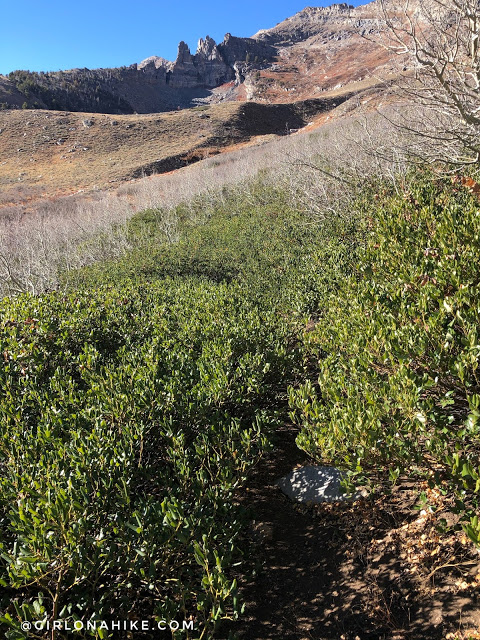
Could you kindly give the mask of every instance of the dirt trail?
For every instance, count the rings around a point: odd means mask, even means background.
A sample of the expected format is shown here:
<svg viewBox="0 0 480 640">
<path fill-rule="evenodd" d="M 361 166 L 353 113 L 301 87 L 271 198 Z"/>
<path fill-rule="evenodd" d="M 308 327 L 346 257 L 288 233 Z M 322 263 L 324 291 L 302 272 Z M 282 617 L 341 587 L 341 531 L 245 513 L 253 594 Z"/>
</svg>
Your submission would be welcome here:
<svg viewBox="0 0 480 640">
<path fill-rule="evenodd" d="M 280 431 L 272 454 L 258 466 L 241 498 L 242 503 L 251 509 L 253 557 L 261 569 L 256 579 L 246 583 L 243 577 L 242 598 L 246 603 L 246 612 L 241 622 L 233 623 L 230 629 L 242 640 L 441 640 L 452 628 L 456 631 L 479 622 L 478 593 L 456 594 L 447 589 L 419 589 L 421 583 L 409 575 L 408 566 L 399 557 L 399 548 L 391 544 L 393 532 L 406 528 L 405 523 L 414 522 L 419 513 L 413 509 L 416 495 L 412 486 L 401 486 L 392 496 L 372 501 L 363 500 L 354 504 L 318 505 L 311 507 L 294 504 L 275 486 L 275 481 L 298 465 L 309 462 L 295 444 L 295 431 L 285 428 Z M 380 538 L 378 547 L 372 546 L 373 538 Z"/>
</svg>

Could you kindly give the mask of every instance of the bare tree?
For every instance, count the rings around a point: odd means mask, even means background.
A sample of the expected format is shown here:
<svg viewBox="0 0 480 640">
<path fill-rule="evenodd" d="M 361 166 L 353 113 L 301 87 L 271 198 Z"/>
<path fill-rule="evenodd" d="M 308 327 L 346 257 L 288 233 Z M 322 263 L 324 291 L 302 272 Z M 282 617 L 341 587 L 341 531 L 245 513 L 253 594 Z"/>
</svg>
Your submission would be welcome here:
<svg viewBox="0 0 480 640">
<path fill-rule="evenodd" d="M 433 163 L 442 162 L 454 166 L 480 165 L 480 51 L 479 47 L 480 9 L 479 0 L 407 0 L 400 5 L 394 0 L 380 0 L 381 13 L 387 26 L 385 44 L 390 50 L 403 58 L 410 56 L 414 73 L 407 76 L 401 84 L 401 92 L 411 106 L 398 109 L 396 123 L 412 135 L 409 147 L 410 154 Z"/>
</svg>

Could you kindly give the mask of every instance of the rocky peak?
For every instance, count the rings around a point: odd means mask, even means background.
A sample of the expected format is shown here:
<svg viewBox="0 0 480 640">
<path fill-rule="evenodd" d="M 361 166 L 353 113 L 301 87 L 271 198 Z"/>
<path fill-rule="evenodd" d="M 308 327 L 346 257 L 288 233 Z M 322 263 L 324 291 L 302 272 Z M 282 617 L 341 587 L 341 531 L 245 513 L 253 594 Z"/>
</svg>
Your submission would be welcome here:
<svg viewBox="0 0 480 640">
<path fill-rule="evenodd" d="M 288 46 L 306 40 L 312 36 L 329 31 L 337 31 L 341 29 L 350 30 L 355 19 L 371 17 L 374 1 L 369 4 L 356 7 L 346 3 L 338 3 L 325 7 L 307 7 L 293 16 L 288 18 L 271 29 L 260 30 L 252 37 L 258 41 L 267 42 L 273 45 Z"/>
<path fill-rule="evenodd" d="M 205 39 L 199 38 L 196 54 L 196 59 L 210 60 L 221 59 L 221 56 L 218 50 L 217 46 L 215 42 L 211 37 L 207 35 Z"/>
<path fill-rule="evenodd" d="M 192 55 L 187 44 L 183 41 L 179 43 L 177 58 L 173 66 L 170 74 L 167 74 L 166 80 L 171 87 L 176 88 L 215 87 L 231 80 L 235 77 L 235 73 L 231 67 L 225 62 L 214 40 L 208 36 L 204 39 L 199 40 L 196 54 Z"/>
<path fill-rule="evenodd" d="M 137 64 L 137 70 L 154 70 L 163 69 L 168 70 L 172 66 L 171 62 L 161 57 L 157 56 L 151 56 Z"/>
<path fill-rule="evenodd" d="M 307 7 L 290 18 L 288 19 L 293 20 L 296 18 L 309 18 L 320 15 L 325 16 L 342 15 L 349 14 L 355 7 L 346 3 L 338 3 L 325 7 Z"/>
<path fill-rule="evenodd" d="M 239 78 L 236 66 L 237 63 L 254 63 L 261 64 L 274 58 L 277 54 L 277 50 L 269 44 L 249 38 L 239 38 L 227 33 L 222 43 L 218 45 L 208 34 L 205 39 L 201 38 L 198 43 L 196 54 L 192 55 L 187 44 L 183 41 L 179 44 L 177 58 L 171 69 L 167 71 L 166 81 L 171 87 L 181 88 L 207 87 L 212 88 Z"/>
<path fill-rule="evenodd" d="M 191 53 L 188 45 L 183 41 L 181 41 L 178 46 L 178 51 L 176 60 L 174 65 L 193 63 L 193 57 Z"/>
</svg>

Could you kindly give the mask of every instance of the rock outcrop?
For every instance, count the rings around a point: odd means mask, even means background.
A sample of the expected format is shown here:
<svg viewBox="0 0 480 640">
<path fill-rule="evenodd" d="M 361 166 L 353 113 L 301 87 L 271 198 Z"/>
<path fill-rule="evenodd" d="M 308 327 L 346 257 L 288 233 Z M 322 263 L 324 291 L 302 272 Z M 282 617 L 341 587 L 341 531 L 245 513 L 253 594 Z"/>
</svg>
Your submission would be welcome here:
<svg viewBox="0 0 480 640">
<path fill-rule="evenodd" d="M 167 83 L 167 74 L 171 72 L 172 64 L 171 62 L 163 58 L 156 56 L 151 56 L 137 65 L 137 71 L 141 71 L 148 76 L 165 84 Z"/>
<path fill-rule="evenodd" d="M 187 44 L 183 41 L 181 41 L 178 46 L 178 51 L 177 58 L 167 79 L 167 83 L 173 88 L 190 88 L 199 84 L 199 79 L 194 59 Z"/>
<path fill-rule="evenodd" d="M 189 48 L 185 42 L 180 42 L 178 50 L 177 58 L 171 69 L 171 74 L 167 76 L 168 84 L 174 88 L 187 88 L 202 87 L 213 88 L 239 78 L 235 68 L 237 64 L 242 62 L 260 64 L 273 60 L 277 53 L 276 48 L 269 44 L 249 38 L 239 38 L 227 33 L 223 42 L 218 45 L 210 36 L 199 40 L 196 54 L 192 55 Z"/>
<path fill-rule="evenodd" d="M 235 78 L 235 73 L 231 65 L 226 62 L 214 40 L 208 36 L 204 39 L 199 39 L 195 60 L 201 80 L 206 87 L 216 87 Z"/>
<path fill-rule="evenodd" d="M 270 29 L 261 30 L 252 37 L 258 41 L 277 46 L 290 45 L 304 41 L 311 37 L 325 32 L 342 30 L 346 33 L 366 31 L 371 32 L 378 30 L 379 24 L 378 18 L 380 14 L 374 1 L 369 4 L 356 7 L 345 3 L 335 4 L 325 7 L 308 7 Z"/>
<path fill-rule="evenodd" d="M 173 88 L 187 88 L 204 87 L 213 88 L 231 80 L 235 75 L 233 70 L 224 60 L 214 40 L 208 36 L 204 40 L 200 38 L 196 54 L 192 55 L 187 44 L 182 41 L 179 45 L 177 58 L 167 79 L 168 84 Z"/>
<path fill-rule="evenodd" d="M 252 38 L 242 38 L 233 36 L 229 33 L 227 33 L 222 43 L 217 46 L 227 64 L 233 68 L 236 62 L 247 62 L 259 64 L 272 61 L 278 53 L 277 49 L 268 43 L 259 41 Z"/>
</svg>

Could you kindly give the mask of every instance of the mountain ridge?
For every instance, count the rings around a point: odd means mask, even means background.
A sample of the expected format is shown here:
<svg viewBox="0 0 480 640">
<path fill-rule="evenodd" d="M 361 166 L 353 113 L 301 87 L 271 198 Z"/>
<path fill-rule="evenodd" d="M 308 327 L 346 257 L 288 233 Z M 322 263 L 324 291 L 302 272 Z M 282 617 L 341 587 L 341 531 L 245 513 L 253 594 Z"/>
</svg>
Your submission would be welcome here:
<svg viewBox="0 0 480 640">
<path fill-rule="evenodd" d="M 367 43 L 363 37 L 382 30 L 382 24 L 377 14 L 376 0 L 356 8 L 346 3 L 334 4 L 327 7 L 307 7 L 269 29 L 262 29 L 249 38 L 234 36 L 229 32 L 218 45 L 209 35 L 199 39 L 196 52 L 192 53 L 184 40 L 179 43 L 176 61 L 170 61 L 155 55 L 126 67 L 110 69 L 73 69 L 64 71 L 35 73 L 20 70 L 0 77 L 0 108 L 38 108 L 96 113 L 123 114 L 163 112 L 223 101 L 239 101 L 287 102 L 319 96 L 323 91 L 335 89 L 350 81 L 362 80 L 383 69 L 387 63 L 387 57 L 378 44 Z M 357 64 L 352 66 L 348 60 L 348 48 L 355 52 Z M 361 42 L 363 51 L 357 53 Z M 296 77 L 292 83 L 292 72 Z"/>
</svg>

